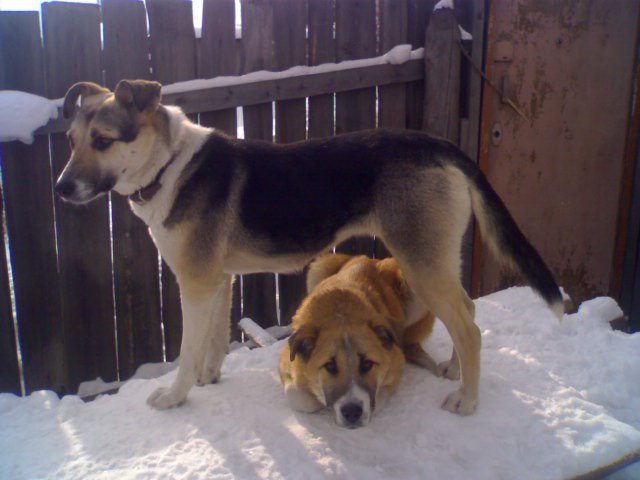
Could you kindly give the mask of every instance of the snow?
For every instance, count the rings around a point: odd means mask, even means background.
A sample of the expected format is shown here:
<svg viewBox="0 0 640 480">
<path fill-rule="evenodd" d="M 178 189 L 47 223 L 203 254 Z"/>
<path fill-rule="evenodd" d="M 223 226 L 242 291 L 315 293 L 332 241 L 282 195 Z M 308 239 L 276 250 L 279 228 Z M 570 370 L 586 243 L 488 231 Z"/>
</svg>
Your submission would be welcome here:
<svg viewBox="0 0 640 480">
<path fill-rule="evenodd" d="M 584 303 L 576 314 L 566 315 L 560 323 L 529 288 L 512 288 L 476 300 L 477 320 L 483 336 L 480 402 L 476 414 L 462 418 L 438 408 L 445 396 L 457 386 L 455 382 L 435 377 L 424 370 L 408 365 L 398 392 L 368 426 L 351 431 L 337 426 L 330 411 L 313 414 L 295 413 L 287 406 L 277 372 L 278 357 L 285 340 L 264 348 L 235 350 L 226 358 L 220 384 L 193 388 L 185 405 L 169 411 L 155 411 L 145 404 L 146 397 L 158 386 L 172 381 L 175 370 L 157 379 L 128 381 L 116 395 L 98 397 L 94 402 L 84 403 L 76 395 L 58 399 L 52 392 L 40 391 L 22 399 L 9 394 L 0 395 L 0 478 L 127 479 L 169 478 L 174 479 L 348 479 L 431 478 L 464 479 L 565 479 L 602 467 L 640 449 L 640 362 L 640 336 L 612 331 L 607 322 L 622 312 L 611 298 L 598 298 Z M 427 343 L 427 349 L 439 360 L 449 357 L 451 342 L 440 324 Z"/>
<path fill-rule="evenodd" d="M 8 90 L 0 91 L 0 142 L 19 140 L 25 143 L 29 144 L 33 143 L 33 132 L 42 126 L 46 125 L 49 120 L 57 118 L 58 114 L 57 103 L 42 97 L 24 92 Z"/>
<path fill-rule="evenodd" d="M 276 342 L 276 338 L 275 338 L 251 319 L 246 317 L 239 320 L 239 326 L 243 331 L 247 335 L 258 345 L 262 347 L 271 345 Z"/>
<path fill-rule="evenodd" d="M 209 79 L 199 79 L 180 82 L 163 86 L 162 94 L 173 94 L 196 90 L 239 85 L 264 81 L 272 81 L 301 76 L 332 73 L 352 69 L 388 64 L 398 65 L 410 60 L 424 58 L 424 48 L 412 50 L 410 45 L 397 45 L 384 55 L 365 59 L 344 61 L 336 63 L 328 63 L 315 66 L 296 66 L 283 71 L 258 71 L 239 76 L 221 76 Z"/>
</svg>

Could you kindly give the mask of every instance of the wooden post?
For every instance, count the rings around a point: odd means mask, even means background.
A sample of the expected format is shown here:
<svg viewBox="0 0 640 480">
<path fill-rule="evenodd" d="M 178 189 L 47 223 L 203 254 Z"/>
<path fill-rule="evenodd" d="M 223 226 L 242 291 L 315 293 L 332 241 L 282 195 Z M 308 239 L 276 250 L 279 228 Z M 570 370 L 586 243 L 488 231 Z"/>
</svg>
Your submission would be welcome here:
<svg viewBox="0 0 640 480">
<path fill-rule="evenodd" d="M 61 286 L 62 321 L 61 326 L 64 332 L 64 358 L 69 377 L 68 385 L 60 385 L 59 394 L 75 392 L 80 382 L 100 377 L 106 381 L 115 380 L 117 375 L 115 344 L 112 272 L 108 200 L 106 196 L 80 207 L 56 200 L 55 204 Z M 100 6 L 57 2 L 42 4 L 45 59 L 48 83 L 48 95 L 52 98 L 62 97 L 72 84 L 79 81 L 102 83 L 100 24 Z M 54 178 L 58 177 L 69 158 L 70 151 L 65 134 L 53 134 L 50 138 Z"/>
</svg>

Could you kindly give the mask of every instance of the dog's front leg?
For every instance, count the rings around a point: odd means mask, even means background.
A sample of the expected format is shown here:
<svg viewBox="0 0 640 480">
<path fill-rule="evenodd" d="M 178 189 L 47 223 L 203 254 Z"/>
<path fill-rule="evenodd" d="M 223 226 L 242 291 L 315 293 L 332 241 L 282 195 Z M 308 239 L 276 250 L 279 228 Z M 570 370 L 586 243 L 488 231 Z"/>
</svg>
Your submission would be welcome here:
<svg viewBox="0 0 640 480">
<path fill-rule="evenodd" d="M 177 277 L 180 288 L 183 320 L 183 330 L 178 373 L 171 387 L 160 387 L 150 395 L 146 403 L 157 409 L 165 409 L 177 406 L 183 403 L 186 399 L 188 392 L 202 375 L 206 356 L 212 342 L 212 336 L 221 329 L 215 326 L 215 322 L 224 322 L 229 329 L 228 308 L 227 315 L 215 318 L 215 313 L 221 310 L 220 302 L 225 303 L 223 299 L 228 297 L 228 290 L 230 286 L 230 277 L 221 274 L 215 281 L 203 281 Z M 225 356 L 221 355 L 220 364 Z"/>
<path fill-rule="evenodd" d="M 232 276 L 228 275 L 223 285 L 216 293 L 218 297 L 215 302 L 212 323 L 213 332 L 211 336 L 211 340 L 205 356 L 203 368 L 197 380 L 197 385 L 204 385 L 217 382 L 220 378 L 220 370 L 225 357 L 228 352 L 230 337 L 230 312 L 232 296 Z"/>
</svg>

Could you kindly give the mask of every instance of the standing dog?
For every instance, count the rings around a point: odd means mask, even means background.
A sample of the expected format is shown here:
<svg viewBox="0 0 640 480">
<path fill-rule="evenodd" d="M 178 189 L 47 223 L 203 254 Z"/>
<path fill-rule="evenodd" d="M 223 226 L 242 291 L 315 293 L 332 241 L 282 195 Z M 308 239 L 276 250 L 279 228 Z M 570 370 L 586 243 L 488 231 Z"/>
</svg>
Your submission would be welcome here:
<svg viewBox="0 0 640 480">
<path fill-rule="evenodd" d="M 379 411 L 398 387 L 406 359 L 437 373 L 437 365 L 419 344 L 433 331 L 434 315 L 421 308 L 403 277 L 395 259 L 373 260 L 363 256 L 354 257 L 342 254 L 321 256 L 310 265 L 307 281 L 308 294 L 292 319 L 294 331 L 281 354 L 279 369 L 286 396 L 292 408 L 309 413 L 327 407 L 333 408 L 338 425 L 352 428 L 368 424 L 374 411 Z"/>
<path fill-rule="evenodd" d="M 483 236 L 498 257 L 518 269 L 560 317 L 563 311 L 561 294 L 548 268 L 518 228 L 500 199 L 475 164 L 451 143 L 414 131 L 372 130 L 284 145 L 236 139 L 190 122 L 179 109 L 161 105 L 161 85 L 155 82 L 122 80 L 113 92 L 89 82 L 74 84 L 67 93 L 63 107 L 64 116 L 71 117 L 81 96 L 81 107 L 68 132 L 72 154 L 55 187 L 61 198 L 80 205 L 112 190 L 129 197 L 132 210 L 147 224 L 159 251 L 176 276 L 181 293 L 183 328 L 179 371 L 171 387 L 158 388 L 147 401 L 159 410 L 182 404 L 193 384 L 216 380 L 228 346 L 232 275 L 256 272 L 290 272 L 301 268 L 319 253 L 355 234 L 373 234 L 381 237 L 398 262 L 406 280 L 426 308 L 442 320 L 452 338 L 455 353 L 441 368 L 453 377 L 460 366 L 461 388 L 447 396 L 442 407 L 454 413 L 471 414 L 477 405 L 480 358 L 480 331 L 474 323 L 474 306 L 459 281 L 461 241 L 473 211 Z"/>
</svg>

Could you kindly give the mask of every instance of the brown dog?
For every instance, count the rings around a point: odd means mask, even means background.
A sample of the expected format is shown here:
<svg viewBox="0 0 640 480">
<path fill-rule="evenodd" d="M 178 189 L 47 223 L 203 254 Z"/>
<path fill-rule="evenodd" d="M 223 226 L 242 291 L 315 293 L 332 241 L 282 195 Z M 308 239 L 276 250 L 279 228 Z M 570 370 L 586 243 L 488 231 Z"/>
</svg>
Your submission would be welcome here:
<svg viewBox="0 0 640 480">
<path fill-rule="evenodd" d="M 339 425 L 354 428 L 368 423 L 373 412 L 381 409 L 396 389 L 402 376 L 405 358 L 438 374 L 437 365 L 419 344 L 432 332 L 434 318 L 413 295 L 394 259 L 373 260 L 363 256 L 354 257 L 342 254 L 323 256 L 311 264 L 307 279 L 308 294 L 293 319 L 294 331 L 281 355 L 280 374 L 287 398 L 292 408 L 307 412 L 316 411 L 326 406 L 335 409 L 336 421 Z"/>
</svg>

